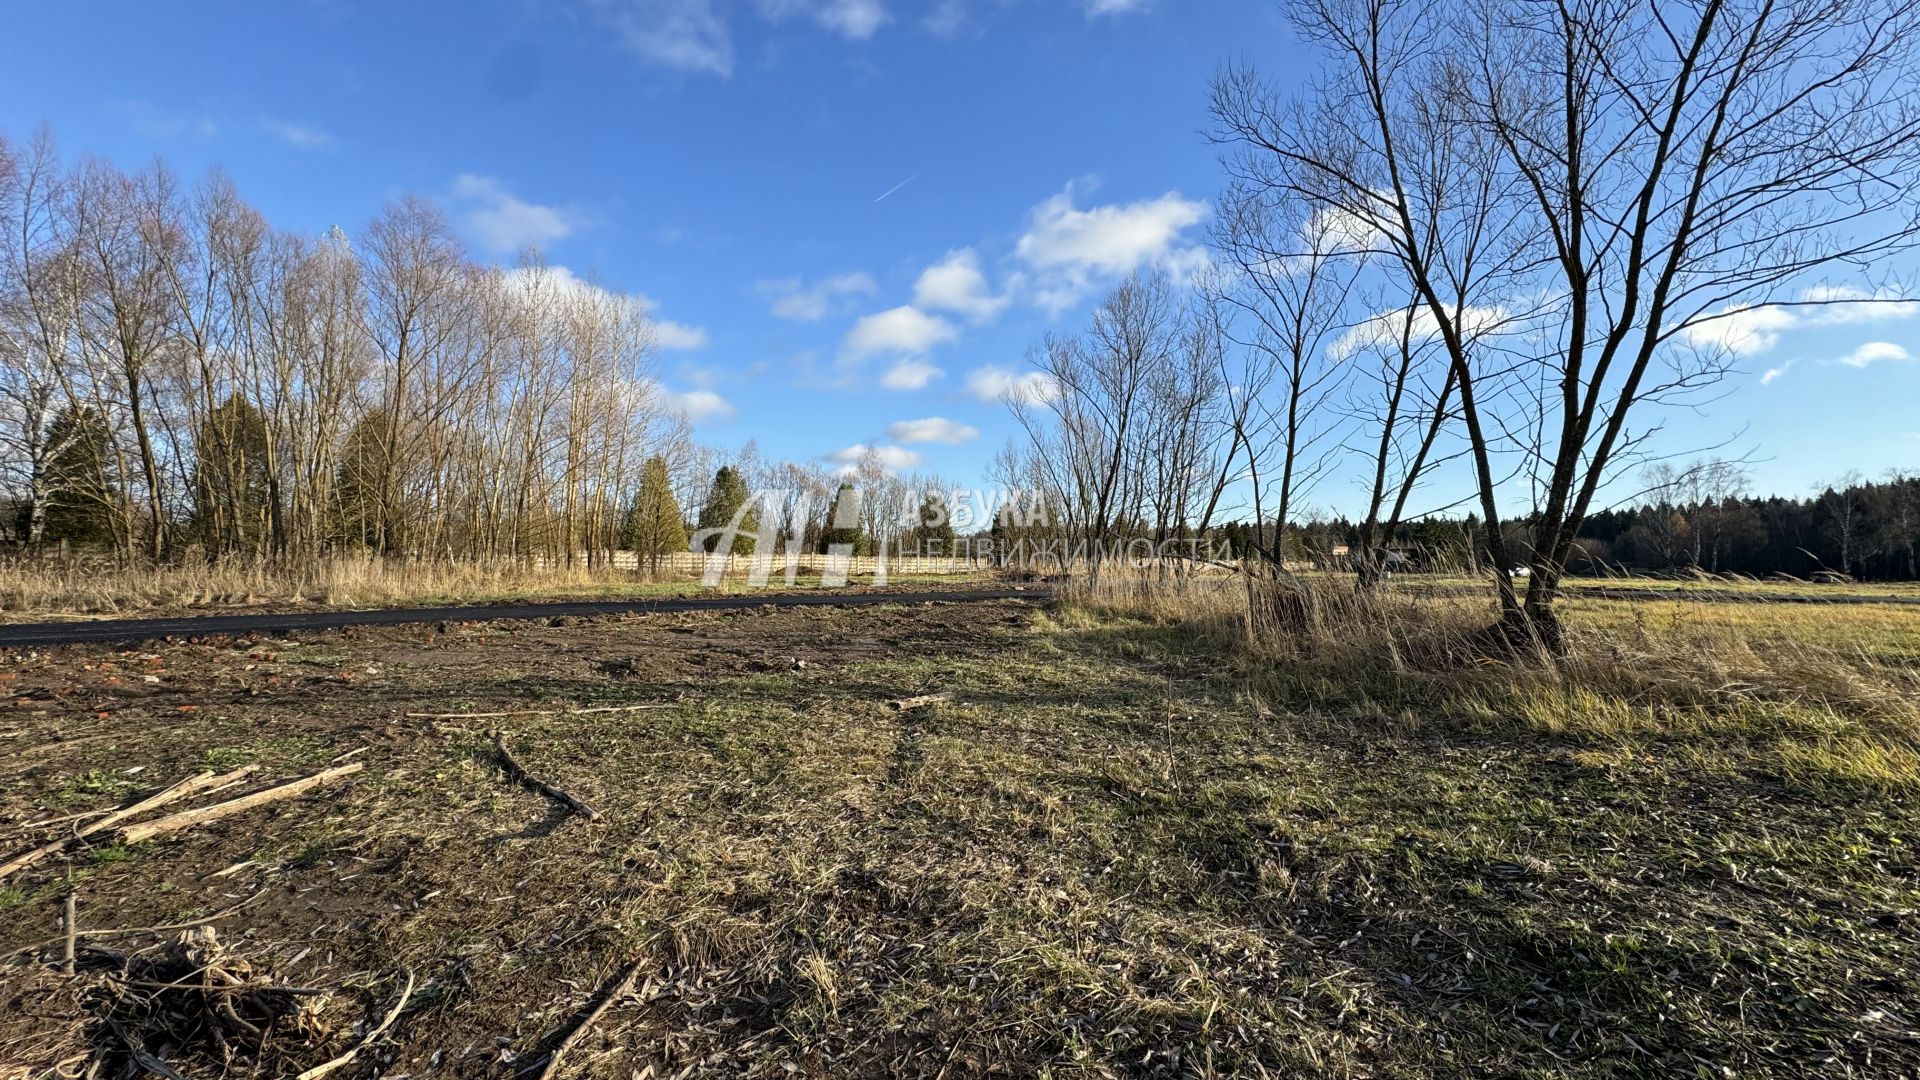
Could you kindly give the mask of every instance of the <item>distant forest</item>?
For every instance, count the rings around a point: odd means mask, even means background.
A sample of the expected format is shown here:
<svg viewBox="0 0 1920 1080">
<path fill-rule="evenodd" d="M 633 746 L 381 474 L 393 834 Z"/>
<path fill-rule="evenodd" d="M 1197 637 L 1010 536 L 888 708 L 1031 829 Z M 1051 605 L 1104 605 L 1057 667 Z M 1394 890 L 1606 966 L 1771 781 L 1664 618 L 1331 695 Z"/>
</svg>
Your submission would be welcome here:
<svg viewBox="0 0 1920 1080">
<path fill-rule="evenodd" d="M 1596 511 L 1585 520 L 1570 570 L 1576 573 L 1689 570 L 1757 576 L 1788 575 L 1802 579 L 1830 573 L 1877 581 L 1920 581 L 1920 474 L 1897 473 L 1877 482 L 1851 476 L 1809 498 L 1749 495 L 1714 489 L 1729 486 L 1726 467 L 1715 465 L 1656 477 L 1670 492 L 1635 507 Z M 1428 517 L 1401 526 L 1396 543 L 1417 565 L 1471 567 L 1472 552 L 1484 550 L 1485 536 L 1475 515 L 1462 518 Z M 1288 551 L 1293 558 L 1312 559 L 1359 542 L 1359 526 L 1342 518 L 1309 522 L 1289 528 Z M 1527 565 L 1528 519 L 1519 518 L 1520 532 L 1507 538 L 1511 565 Z M 1224 530 L 1237 551 L 1250 526 L 1235 524 Z"/>
</svg>

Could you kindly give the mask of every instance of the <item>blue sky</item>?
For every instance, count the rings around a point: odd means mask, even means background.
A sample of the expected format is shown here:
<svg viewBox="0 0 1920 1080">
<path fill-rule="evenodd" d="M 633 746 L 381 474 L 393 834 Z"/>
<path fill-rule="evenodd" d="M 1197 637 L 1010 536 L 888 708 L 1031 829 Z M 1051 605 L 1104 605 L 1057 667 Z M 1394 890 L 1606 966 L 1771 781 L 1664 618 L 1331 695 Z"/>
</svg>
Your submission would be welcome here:
<svg viewBox="0 0 1920 1080">
<path fill-rule="evenodd" d="M 1224 61 L 1249 58 L 1278 79 L 1306 73 L 1309 62 L 1270 3 L 1223 0 L 512 0 L 377 5 L 314 0 L 289 3 L 26 3 L 12 6 L 0 52 L 0 130 L 18 139 L 47 122 L 69 154 L 98 153 L 131 168 L 159 155 L 189 179 L 218 163 L 277 226 L 355 231 L 389 198 L 411 191 L 440 201 L 480 258 L 511 261 L 519 245 L 537 242 L 550 262 L 652 300 L 663 327 L 662 380 L 698 413 L 701 439 L 728 447 L 755 437 L 766 456 L 818 461 L 854 445 L 886 445 L 899 462 L 972 483 L 1014 428 L 993 396 L 1044 332 L 1077 329 L 1103 287 L 1133 266 L 1182 265 L 1195 258 L 1222 175 L 1203 131 L 1207 82 Z M 1844 471 L 1920 465 L 1920 318 L 1882 304 L 1860 321 L 1748 319 L 1739 343 L 1746 368 L 1709 407 L 1666 417 L 1677 446 L 1714 444 L 1745 428 L 1757 489 L 1799 493 Z M 1316 501 L 1343 510 L 1357 499 L 1337 480 Z"/>
</svg>

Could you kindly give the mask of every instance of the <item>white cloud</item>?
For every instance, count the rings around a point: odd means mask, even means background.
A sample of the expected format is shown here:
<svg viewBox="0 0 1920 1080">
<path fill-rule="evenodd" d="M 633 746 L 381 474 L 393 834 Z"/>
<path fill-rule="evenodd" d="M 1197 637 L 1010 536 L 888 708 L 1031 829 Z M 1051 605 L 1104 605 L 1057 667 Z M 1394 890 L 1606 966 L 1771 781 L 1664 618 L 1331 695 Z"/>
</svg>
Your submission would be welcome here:
<svg viewBox="0 0 1920 1080">
<path fill-rule="evenodd" d="M 945 320 L 925 313 L 909 304 L 882 312 L 862 317 L 848 334 L 843 345 L 843 354 L 853 359 L 885 354 L 923 355 L 936 346 L 955 340 L 959 334 L 956 328 Z"/>
<path fill-rule="evenodd" d="M 839 465 L 841 473 L 848 473 L 858 468 L 863 461 L 871 457 L 887 472 L 896 472 L 915 467 L 921 463 L 923 457 L 919 453 L 899 446 L 855 444 L 826 455 L 826 459 Z"/>
<path fill-rule="evenodd" d="M 499 279 L 505 287 L 531 299 L 544 291 L 547 296 L 570 297 L 632 305 L 652 323 L 655 346 L 668 350 L 696 350 L 706 347 L 710 339 L 705 328 L 658 318 L 658 304 L 652 299 L 640 293 L 618 293 L 580 277 L 564 265 L 518 266 L 500 272 Z"/>
<path fill-rule="evenodd" d="M 1302 229 L 1303 251 L 1319 255 L 1363 254 L 1380 250 L 1384 245 L 1387 234 L 1399 231 L 1393 226 L 1392 209 L 1384 193 L 1369 191 L 1366 196 L 1375 201 L 1358 209 L 1342 207 L 1322 207 L 1313 213 Z"/>
<path fill-rule="evenodd" d="M 710 390 L 697 389 L 680 392 L 672 391 L 662 386 L 657 389 L 662 401 L 671 409 L 682 414 L 689 420 L 695 423 L 711 420 L 730 420 L 738 414 L 735 406 L 719 394 Z"/>
<path fill-rule="evenodd" d="M 939 417 L 930 417 L 922 419 L 898 421 L 890 424 L 887 430 L 888 438 L 897 444 L 930 443 L 959 444 L 979 437 L 979 430 L 973 426 Z"/>
<path fill-rule="evenodd" d="M 468 231 L 483 247 L 498 253 L 513 253 L 528 247 L 540 247 L 570 235 L 580 224 L 575 214 L 562 208 L 531 203 L 514 196 L 497 179 L 463 173 L 455 179 L 452 192 L 454 202 L 464 208 L 460 216 Z"/>
<path fill-rule="evenodd" d="M 733 66 L 733 49 L 729 28 L 716 7 L 716 0 L 595 0 L 592 6 L 603 24 L 630 50 L 649 62 L 673 69 L 729 76 Z"/>
<path fill-rule="evenodd" d="M 333 137 L 326 132 L 315 128 L 274 120 L 267 120 L 264 125 L 268 133 L 292 146 L 304 149 L 315 149 L 327 146 L 333 142 Z"/>
<path fill-rule="evenodd" d="M 1881 361 L 1905 362 L 1913 359 L 1912 354 L 1906 349 L 1896 344 L 1887 342 L 1869 342 L 1860 346 L 1847 355 L 1833 362 L 1856 368 L 1864 368 Z"/>
<path fill-rule="evenodd" d="M 809 286 L 797 278 L 761 282 L 758 289 L 774 297 L 772 312 L 776 317 L 797 321 L 818 321 L 825 318 L 848 298 L 877 293 L 877 286 L 872 277 L 863 272 L 854 272 L 825 279 Z"/>
<path fill-rule="evenodd" d="M 1899 294 L 1887 291 L 1872 293 L 1852 286 L 1814 286 L 1803 291 L 1799 299 L 1813 306 L 1797 308 L 1796 313 L 1807 323 L 1817 325 L 1849 324 L 1887 319 L 1907 318 L 1920 313 L 1920 302 L 1905 299 Z"/>
<path fill-rule="evenodd" d="M 709 336 L 706 328 L 662 319 L 657 315 L 658 303 L 651 298 L 640 294 L 634 294 L 632 298 L 643 306 L 653 324 L 656 345 L 663 350 L 686 351 L 704 349 L 709 343 Z"/>
<path fill-rule="evenodd" d="M 1882 362 L 1912 362 L 1915 356 L 1907 349 L 1892 342 L 1876 341 L 1862 344 L 1846 355 L 1821 362 L 1828 365 L 1839 365 L 1860 369 Z M 1801 361 L 1795 358 L 1764 372 L 1761 379 L 1762 386 L 1770 384 L 1786 374 Z"/>
<path fill-rule="evenodd" d="M 1696 347 L 1723 350 L 1738 357 L 1755 354 L 1773 349 L 1782 333 L 1802 326 L 1847 325 L 1884 320 L 1908 318 L 1920 313 L 1920 304 L 1891 292 L 1871 292 L 1851 286 L 1819 285 L 1802 290 L 1795 305 L 1735 305 L 1706 315 L 1683 330 L 1685 340 Z M 1786 371 L 1786 367 L 1770 370 L 1762 382 L 1770 381 Z"/>
<path fill-rule="evenodd" d="M 663 320 L 656 319 L 654 323 L 656 342 L 660 348 L 671 350 L 696 350 L 706 347 L 709 341 L 708 333 L 704 328 Z"/>
<path fill-rule="evenodd" d="M 1737 356 L 1749 355 L 1769 350 L 1776 344 L 1781 333 L 1797 325 L 1800 321 L 1792 310 L 1770 305 L 1755 306 L 1748 305 L 1726 309 L 1710 318 L 1687 326 L 1683 335 L 1688 343 L 1700 348 L 1722 350 Z"/>
<path fill-rule="evenodd" d="M 1010 297 L 993 295 L 981 270 L 978 255 L 970 248 L 950 252 L 943 261 L 924 270 L 916 283 L 914 305 L 923 309 L 949 311 L 963 315 L 978 324 L 993 320 L 1005 307 Z"/>
<path fill-rule="evenodd" d="M 938 36 L 951 36 L 959 33 L 968 26 L 969 13 L 965 0 L 938 0 L 924 19 L 922 25 L 928 32 Z"/>
<path fill-rule="evenodd" d="M 916 390 L 924 388 L 931 380 L 944 376 L 944 370 L 923 360 L 909 358 L 898 361 L 883 374 L 880 383 L 883 388 L 901 390 Z"/>
<path fill-rule="evenodd" d="M 992 403 L 1012 401 L 1024 404 L 1039 404 L 1058 399 L 1060 391 L 1059 386 L 1052 377 L 1043 372 L 1033 371 L 1018 373 L 1008 368 L 990 365 L 973 369 L 966 377 L 966 389 L 979 400 Z"/>
<path fill-rule="evenodd" d="M 504 287 L 528 301 L 539 298 L 577 299 L 598 302 L 607 301 L 631 305 L 640 312 L 650 315 L 654 303 L 644 295 L 619 293 L 582 278 L 563 265 L 539 265 L 535 266 L 519 266 L 500 271 L 498 279 Z"/>
<path fill-rule="evenodd" d="M 1207 260 L 1203 248 L 1183 242 L 1184 232 L 1206 218 L 1207 206 L 1171 192 L 1156 199 L 1082 209 L 1074 206 L 1074 186 L 1070 184 L 1059 194 L 1043 202 L 1030 213 L 1027 230 L 1015 247 L 1016 254 L 1042 275 L 1035 288 L 1036 301 L 1055 313 L 1078 302 L 1103 278 L 1118 277 L 1148 264 L 1176 272 L 1189 271 Z"/>
<path fill-rule="evenodd" d="M 805 17 L 826 28 L 854 40 L 867 40 L 892 18 L 882 0 L 760 0 L 760 7 L 763 14 L 771 18 Z"/>
<path fill-rule="evenodd" d="M 585 9 L 601 28 L 646 62 L 674 70 L 730 77 L 736 53 L 727 14 L 730 5 L 720 0 L 577 0 L 576 9 Z M 851 40 L 867 41 L 893 19 L 885 0 L 759 0 L 755 6 L 762 17 L 772 20 L 804 19 Z"/>
<path fill-rule="evenodd" d="M 1085 0 L 1085 9 L 1089 16 L 1095 16 L 1121 14 L 1143 10 L 1148 6 L 1150 0 Z"/>
<path fill-rule="evenodd" d="M 1404 333 L 1411 344 L 1422 343 L 1440 335 L 1439 322 L 1424 304 L 1416 307 L 1376 313 L 1349 328 L 1328 346 L 1328 353 L 1334 360 L 1344 360 L 1364 349 L 1398 349 Z M 1503 307 L 1469 305 L 1459 311 L 1457 321 L 1461 330 L 1470 338 L 1495 332 L 1507 326 L 1513 315 Z"/>
</svg>

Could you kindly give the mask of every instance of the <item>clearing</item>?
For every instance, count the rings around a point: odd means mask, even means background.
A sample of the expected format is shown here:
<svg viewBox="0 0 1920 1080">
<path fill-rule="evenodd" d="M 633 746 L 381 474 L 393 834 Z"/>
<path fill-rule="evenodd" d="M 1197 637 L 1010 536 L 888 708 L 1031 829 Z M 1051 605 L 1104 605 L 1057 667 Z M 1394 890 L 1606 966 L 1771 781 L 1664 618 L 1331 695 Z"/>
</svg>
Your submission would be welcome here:
<svg viewBox="0 0 1920 1080">
<path fill-rule="evenodd" d="M 130 1075 L 159 1061 L 183 1077 L 291 1076 L 352 1052 L 333 1077 L 533 1077 L 564 1046 L 553 1076 L 1910 1075 L 1920 1070 L 1920 805 L 1905 764 L 1820 756 L 1819 720 L 1731 732 L 1725 724 L 1565 727 L 1504 715 L 1353 706 L 1311 679 L 1264 680 L 1207 632 L 1176 622 L 1011 601 L 362 629 L 121 649 L 87 644 L 0 657 L 0 859 L 198 773 L 258 766 L 232 790 L 182 800 L 165 814 L 356 762 L 364 769 L 303 795 L 134 844 L 106 830 L 0 880 L 0 1076 Z M 1920 658 L 1920 617 L 1879 608 L 1861 637 L 1899 664 Z M 496 728 L 525 771 L 591 805 L 596 821 L 508 776 L 491 741 Z M 1632 604 L 1584 604 L 1621 636 L 1650 632 Z M 61 912 L 71 894 L 81 935 L 67 975 Z M 903 711 L 889 702 L 928 693 L 952 697 Z"/>
</svg>

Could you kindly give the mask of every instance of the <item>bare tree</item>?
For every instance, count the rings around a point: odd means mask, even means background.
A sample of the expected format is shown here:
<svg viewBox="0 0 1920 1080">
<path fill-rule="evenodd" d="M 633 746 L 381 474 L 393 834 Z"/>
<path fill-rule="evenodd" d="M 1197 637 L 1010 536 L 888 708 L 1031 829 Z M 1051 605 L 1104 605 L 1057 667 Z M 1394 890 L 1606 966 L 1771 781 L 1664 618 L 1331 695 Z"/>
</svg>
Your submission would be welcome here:
<svg viewBox="0 0 1920 1080">
<path fill-rule="evenodd" d="M 1866 509 L 1862 493 L 1863 479 L 1858 472 L 1849 472 L 1821 494 L 1818 501 L 1825 531 L 1838 550 L 1841 573 L 1851 576 L 1854 572 L 1856 552 L 1861 541 Z"/>
<path fill-rule="evenodd" d="M 174 344 L 176 310 L 167 293 L 165 269 L 173 250 L 184 240 L 170 197 L 170 178 L 159 166 L 142 178 L 129 177 L 103 162 L 93 161 L 82 168 L 69 203 L 85 292 L 80 323 L 86 358 L 82 366 L 87 392 L 124 413 L 142 486 L 145 517 L 144 555 L 155 562 L 167 555 L 172 519 L 155 426 L 162 419 L 158 381 L 164 352 Z M 123 460 L 121 475 L 136 475 Z M 116 440 L 116 450 L 124 458 L 126 449 Z"/>
<path fill-rule="evenodd" d="M 32 545 L 41 541 L 54 479 L 52 465 L 66 448 L 52 424 L 64 401 L 70 366 L 78 352 L 81 292 L 78 260 L 65 208 L 67 180 L 62 172 L 51 136 L 42 132 L 20 153 L 0 138 L 0 219 L 5 225 L 4 247 L 0 249 L 0 482 L 14 489 L 22 503 L 21 538 Z"/>
<path fill-rule="evenodd" d="M 1454 370 L 1460 416 L 1469 440 L 1491 552 L 1504 550 L 1495 454 L 1521 455 L 1534 489 L 1532 569 L 1523 598 L 1499 575 L 1503 623 L 1515 636 L 1560 645 L 1553 603 L 1574 540 L 1597 492 L 1644 440 L 1651 426 L 1628 427 L 1645 405 L 1678 400 L 1711 384 L 1727 370 L 1727 352 L 1708 348 L 1716 325 L 1759 303 L 1859 302 L 1856 292 L 1797 292 L 1828 271 L 1875 267 L 1913 245 L 1920 147 L 1913 64 L 1917 10 L 1909 0 L 1711 0 L 1677 7 L 1634 0 L 1487 0 L 1463 12 L 1398 0 L 1300 0 L 1290 8 L 1301 31 L 1326 52 L 1330 64 L 1308 101 L 1290 107 L 1242 71 L 1219 81 L 1213 106 L 1221 137 L 1241 148 L 1241 178 L 1277 187 L 1368 227 L 1385 266 L 1404 281 Z M 1519 322 L 1527 329 L 1493 348 L 1475 347 L 1475 328 Z"/>
<path fill-rule="evenodd" d="M 1273 566 L 1283 566 L 1282 542 L 1297 503 L 1329 469 L 1339 425 L 1329 403 L 1346 379 L 1347 369 L 1331 348 L 1347 317 L 1346 307 L 1360 269 L 1360 257 L 1346 248 L 1352 239 L 1303 201 L 1267 184 L 1235 183 L 1224 194 L 1214 228 L 1214 243 L 1229 271 L 1209 290 L 1229 313 L 1221 330 L 1236 348 L 1221 350 L 1222 378 L 1227 388 L 1228 460 L 1244 462 L 1236 472 L 1250 491 L 1256 551 Z"/>
</svg>

